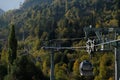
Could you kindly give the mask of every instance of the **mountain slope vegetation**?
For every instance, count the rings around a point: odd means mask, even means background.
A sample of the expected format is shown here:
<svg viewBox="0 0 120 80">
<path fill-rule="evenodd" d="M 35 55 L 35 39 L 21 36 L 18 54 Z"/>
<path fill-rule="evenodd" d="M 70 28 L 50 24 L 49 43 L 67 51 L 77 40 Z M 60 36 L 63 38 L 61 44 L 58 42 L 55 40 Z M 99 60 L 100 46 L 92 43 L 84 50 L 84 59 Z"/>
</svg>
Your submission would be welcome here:
<svg viewBox="0 0 120 80">
<path fill-rule="evenodd" d="M 119 5 L 120 1 L 118 0 L 25 0 L 25 2 L 21 5 L 20 9 L 12 10 L 4 13 L 4 15 L 0 16 L 0 38 L 2 39 L 6 39 L 6 41 L 9 34 L 9 31 L 11 24 L 15 26 L 16 33 L 16 37 L 18 41 L 17 56 L 16 60 L 13 63 L 10 68 L 11 72 L 12 73 L 8 74 L 9 70 L 7 67 L 9 64 L 8 58 L 8 54 L 7 43 L 6 46 L 4 46 L 0 42 L 0 46 L 4 47 L 1 51 L 0 53 L 1 53 L 0 69 L 3 69 L 3 72 L 0 72 L 0 78 L 1 80 L 5 80 L 9 79 L 14 80 L 14 78 L 17 78 L 17 80 L 49 80 L 50 74 L 50 53 L 49 49 L 48 51 L 41 49 L 42 46 L 78 46 L 85 45 L 85 41 L 83 40 L 65 40 L 67 37 L 67 39 L 74 38 L 83 38 L 85 35 L 83 29 L 83 28 L 91 25 L 96 28 L 103 27 L 120 27 L 119 13 L 120 13 Z M 89 56 L 85 50 L 61 50 L 55 52 L 55 58 L 54 56 L 55 66 L 55 80 L 114 80 L 114 56 L 113 52 L 109 53 L 110 52 L 105 52 L 102 54 L 97 54 L 96 52 L 95 57 L 93 57 L 90 61 L 93 63 L 94 67 L 94 73 L 95 75 L 91 77 L 86 77 L 80 76 L 79 69 L 79 64 L 84 60 L 89 60 Z M 60 41 L 59 39 L 63 39 L 61 38 L 65 38 L 64 40 Z M 54 39 L 58 39 L 59 41 L 54 41 Z M 27 56 L 23 56 L 25 52 Z M 40 61 L 38 60 L 40 57 Z M 23 61 L 25 60 L 26 62 Z M 20 72 L 23 71 L 25 72 Z M 1 74 L 4 73 L 6 74 Z M 32 77 L 27 77 L 30 76 Z"/>
</svg>

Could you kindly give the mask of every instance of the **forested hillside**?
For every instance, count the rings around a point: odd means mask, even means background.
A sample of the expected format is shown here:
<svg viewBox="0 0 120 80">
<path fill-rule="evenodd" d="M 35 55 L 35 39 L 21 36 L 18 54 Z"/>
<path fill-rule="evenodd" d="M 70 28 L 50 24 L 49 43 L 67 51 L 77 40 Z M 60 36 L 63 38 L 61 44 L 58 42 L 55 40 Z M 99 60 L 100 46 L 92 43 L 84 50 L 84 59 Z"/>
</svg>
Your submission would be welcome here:
<svg viewBox="0 0 120 80">
<path fill-rule="evenodd" d="M 25 0 L 25 1 L 20 7 L 20 9 L 12 10 L 9 11 L 4 13 L 0 18 L 0 39 L 4 39 L 4 44 L 1 40 L 0 43 L 0 53 L 1 57 L 0 64 L 0 80 L 49 80 L 50 74 L 50 51 L 41 49 L 42 46 L 51 46 L 51 44 L 54 46 L 76 46 L 76 47 L 80 46 L 85 45 L 85 41 L 83 40 L 70 40 L 68 41 L 64 40 L 67 39 L 74 38 L 81 38 L 85 36 L 84 31 L 83 33 L 83 28 L 88 26 L 91 25 L 96 28 L 103 27 L 120 27 L 120 0 Z M 93 63 L 94 69 L 94 76 L 88 77 L 84 77 L 80 75 L 79 70 L 79 64 L 84 60 L 89 60 L 89 56 L 85 50 L 61 50 L 55 52 L 55 58 L 54 56 L 55 66 L 55 80 L 114 80 L 114 54 L 112 51 L 111 53 L 107 52 L 102 54 L 95 54 L 95 58 L 94 56 L 90 61 Z M 50 40 L 57 39 L 61 39 L 65 38 L 63 41 L 56 42 L 54 41 L 50 43 L 49 44 Z M 12 56 L 11 56 L 13 52 L 17 55 Z M 16 42 L 10 40 L 16 40 L 17 38 L 17 44 Z M 14 46 L 9 46 L 11 45 L 16 45 Z M 17 48 L 17 49 L 16 53 L 15 49 Z M 13 29 L 15 26 L 15 30 Z M 13 47 L 18 46 L 15 48 Z M 54 44 L 57 43 L 57 45 Z"/>
</svg>

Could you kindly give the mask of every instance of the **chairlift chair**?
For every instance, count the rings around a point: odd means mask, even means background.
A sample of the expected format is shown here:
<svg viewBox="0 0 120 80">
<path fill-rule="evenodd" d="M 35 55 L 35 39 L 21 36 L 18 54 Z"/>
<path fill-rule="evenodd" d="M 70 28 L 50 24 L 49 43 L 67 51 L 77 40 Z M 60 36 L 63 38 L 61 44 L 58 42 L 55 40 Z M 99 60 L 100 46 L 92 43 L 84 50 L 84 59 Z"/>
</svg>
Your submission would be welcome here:
<svg viewBox="0 0 120 80">
<path fill-rule="evenodd" d="M 85 60 L 81 62 L 79 67 L 81 76 L 93 76 L 93 67 L 92 63 L 86 60 Z"/>
</svg>

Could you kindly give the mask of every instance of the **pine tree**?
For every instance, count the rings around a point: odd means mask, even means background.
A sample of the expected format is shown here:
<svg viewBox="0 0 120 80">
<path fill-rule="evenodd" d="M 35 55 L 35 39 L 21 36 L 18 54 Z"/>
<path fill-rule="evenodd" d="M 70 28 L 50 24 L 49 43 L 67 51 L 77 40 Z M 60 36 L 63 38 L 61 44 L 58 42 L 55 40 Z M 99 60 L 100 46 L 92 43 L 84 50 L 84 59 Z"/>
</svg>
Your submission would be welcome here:
<svg viewBox="0 0 120 80">
<path fill-rule="evenodd" d="M 13 24 L 10 29 L 10 32 L 8 40 L 8 50 L 9 48 L 8 52 L 8 56 L 9 54 L 8 59 L 10 64 L 14 64 L 13 63 L 16 58 L 17 50 L 17 40 L 15 35 L 15 31 L 14 26 Z"/>
</svg>

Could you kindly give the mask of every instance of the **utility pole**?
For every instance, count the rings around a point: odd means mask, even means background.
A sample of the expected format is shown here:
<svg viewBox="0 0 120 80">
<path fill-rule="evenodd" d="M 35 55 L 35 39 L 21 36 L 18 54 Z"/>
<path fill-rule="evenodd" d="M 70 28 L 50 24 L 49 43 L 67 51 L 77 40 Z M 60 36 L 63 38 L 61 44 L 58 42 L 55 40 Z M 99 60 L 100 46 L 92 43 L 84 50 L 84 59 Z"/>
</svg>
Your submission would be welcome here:
<svg viewBox="0 0 120 80">
<path fill-rule="evenodd" d="M 119 41 L 116 41 L 115 44 L 114 48 L 115 46 L 114 50 L 115 58 L 115 80 L 119 80 L 120 76 L 120 54 Z M 114 39 L 116 40 L 118 36 L 117 37 L 117 33 L 115 29 L 115 35 Z"/>
<path fill-rule="evenodd" d="M 50 53 L 51 57 L 51 65 L 50 76 L 50 80 L 54 80 L 54 52 L 55 51 L 51 50 L 51 55 Z"/>
<path fill-rule="evenodd" d="M 115 80 L 120 80 L 120 51 L 119 42 L 117 41 L 118 42 L 114 42 L 116 43 L 115 46 L 115 53 L 114 51 L 115 57 Z M 115 39 L 117 39 L 117 35 L 115 31 Z"/>
<path fill-rule="evenodd" d="M 119 42 L 116 42 L 115 53 L 115 80 L 120 80 L 120 50 L 119 52 L 120 49 L 118 43 Z"/>
<path fill-rule="evenodd" d="M 48 48 L 51 52 L 50 53 L 50 64 L 51 62 L 50 69 L 50 80 L 54 80 L 54 49 L 51 47 L 43 47 L 43 49 L 48 50 Z"/>
</svg>

